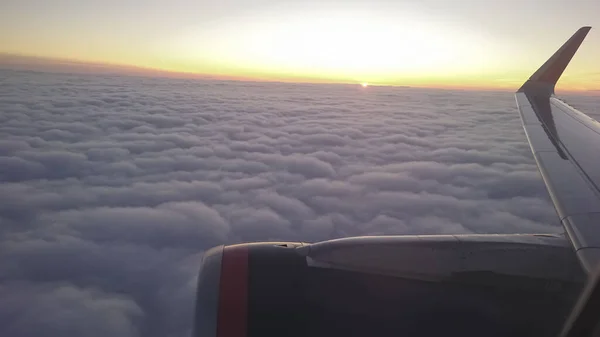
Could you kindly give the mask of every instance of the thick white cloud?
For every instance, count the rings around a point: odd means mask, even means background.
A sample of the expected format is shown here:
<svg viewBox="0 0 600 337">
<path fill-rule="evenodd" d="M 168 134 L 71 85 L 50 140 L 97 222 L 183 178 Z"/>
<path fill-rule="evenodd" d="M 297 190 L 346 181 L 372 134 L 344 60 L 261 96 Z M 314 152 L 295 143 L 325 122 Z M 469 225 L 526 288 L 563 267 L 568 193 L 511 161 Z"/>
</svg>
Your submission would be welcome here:
<svg viewBox="0 0 600 337">
<path fill-rule="evenodd" d="M 524 136 L 511 93 L 504 93 L 324 85 L 301 85 L 274 83 L 210 82 L 130 77 L 49 74 L 0 70 L 0 104 L 0 336 L 185 336 L 190 330 L 197 270 L 203 251 L 217 244 L 259 240 L 316 241 L 352 235 L 396 234 L 554 232 L 560 231 Z M 569 102 L 591 112 L 598 111 L 599 99 L 586 97 L 569 97 Z"/>
</svg>

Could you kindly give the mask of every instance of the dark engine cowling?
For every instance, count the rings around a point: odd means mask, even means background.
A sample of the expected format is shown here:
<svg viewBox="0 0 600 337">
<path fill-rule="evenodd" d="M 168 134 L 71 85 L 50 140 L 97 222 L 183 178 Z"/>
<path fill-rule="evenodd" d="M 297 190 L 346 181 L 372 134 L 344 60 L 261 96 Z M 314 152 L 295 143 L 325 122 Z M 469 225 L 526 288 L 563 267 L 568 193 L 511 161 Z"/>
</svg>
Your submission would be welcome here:
<svg viewBox="0 0 600 337">
<path fill-rule="evenodd" d="M 556 267 L 538 275 L 513 274 L 516 253 L 522 266 L 533 266 L 546 261 L 556 261 L 567 250 L 558 246 L 538 246 L 529 244 L 526 238 L 516 238 L 507 245 L 506 238 L 471 237 L 459 240 L 453 236 L 435 236 L 429 237 L 408 236 L 404 237 L 365 237 L 326 241 L 312 244 L 270 242 L 215 247 L 205 253 L 199 277 L 193 337 L 346 336 L 443 336 L 555 336 L 581 285 L 568 281 L 570 273 L 561 276 Z M 559 282 L 547 292 L 548 277 Z"/>
<path fill-rule="evenodd" d="M 302 299 L 302 278 L 307 269 L 306 257 L 297 253 L 296 248 L 302 245 L 301 243 L 256 243 L 228 246 L 218 246 L 206 252 L 204 256 L 198 282 L 197 303 L 195 318 L 194 336 L 211 337 L 261 336 L 276 332 L 283 336 L 293 335 L 302 323 L 302 309 L 298 305 Z"/>
</svg>

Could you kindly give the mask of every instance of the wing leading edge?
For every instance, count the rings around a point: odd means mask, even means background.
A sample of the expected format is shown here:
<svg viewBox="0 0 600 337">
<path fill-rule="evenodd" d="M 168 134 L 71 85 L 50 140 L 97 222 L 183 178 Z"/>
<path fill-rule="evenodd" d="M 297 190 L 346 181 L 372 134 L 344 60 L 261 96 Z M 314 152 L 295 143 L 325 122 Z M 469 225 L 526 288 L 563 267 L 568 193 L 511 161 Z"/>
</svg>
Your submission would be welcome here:
<svg viewBox="0 0 600 337">
<path fill-rule="evenodd" d="M 558 215 L 584 269 L 589 271 L 600 262 L 600 164 L 598 149 L 600 149 L 600 123 L 575 109 L 554 96 L 554 86 L 589 31 L 591 27 L 582 27 L 549 59 L 531 76 L 515 94 L 524 129 L 534 157 Z"/>
</svg>

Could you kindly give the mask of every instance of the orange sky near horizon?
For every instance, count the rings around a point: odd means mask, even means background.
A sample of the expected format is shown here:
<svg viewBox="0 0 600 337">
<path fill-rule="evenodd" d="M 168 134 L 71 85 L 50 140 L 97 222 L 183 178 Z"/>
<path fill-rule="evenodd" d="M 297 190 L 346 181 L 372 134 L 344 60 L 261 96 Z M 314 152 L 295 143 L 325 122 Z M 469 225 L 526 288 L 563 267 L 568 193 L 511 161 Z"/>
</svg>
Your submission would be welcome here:
<svg viewBox="0 0 600 337">
<path fill-rule="evenodd" d="M 600 19 L 592 13 L 600 13 L 600 2 L 556 0 L 541 3 L 535 0 L 490 2 L 475 0 L 462 0 L 449 5 L 449 1 L 433 0 L 392 2 L 385 0 L 366 1 L 354 0 L 341 5 L 336 2 L 314 2 L 258 0 L 227 0 L 218 4 L 188 0 L 159 1 L 155 0 L 94 0 L 83 2 L 71 0 L 9 0 L 0 4 L 0 53 L 4 53 L 144 68 L 154 75 L 193 76 L 201 74 L 219 78 L 301 82 L 366 83 L 373 85 L 497 89 L 516 89 L 579 27 L 585 25 L 600 26 Z M 600 90 L 600 35 L 593 29 L 559 82 L 559 90 Z"/>
</svg>

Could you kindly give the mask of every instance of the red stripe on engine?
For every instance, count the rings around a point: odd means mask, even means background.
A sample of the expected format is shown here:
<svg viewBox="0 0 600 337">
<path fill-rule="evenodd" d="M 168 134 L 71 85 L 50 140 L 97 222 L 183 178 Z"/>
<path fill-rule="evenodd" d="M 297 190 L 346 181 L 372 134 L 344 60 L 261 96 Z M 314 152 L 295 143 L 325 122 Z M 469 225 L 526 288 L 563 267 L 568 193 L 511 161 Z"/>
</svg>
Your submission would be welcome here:
<svg viewBox="0 0 600 337">
<path fill-rule="evenodd" d="M 245 337 L 247 329 L 248 279 L 248 246 L 239 246 L 225 247 L 223 254 L 221 269 L 221 275 L 219 295 L 217 337 Z"/>
</svg>

